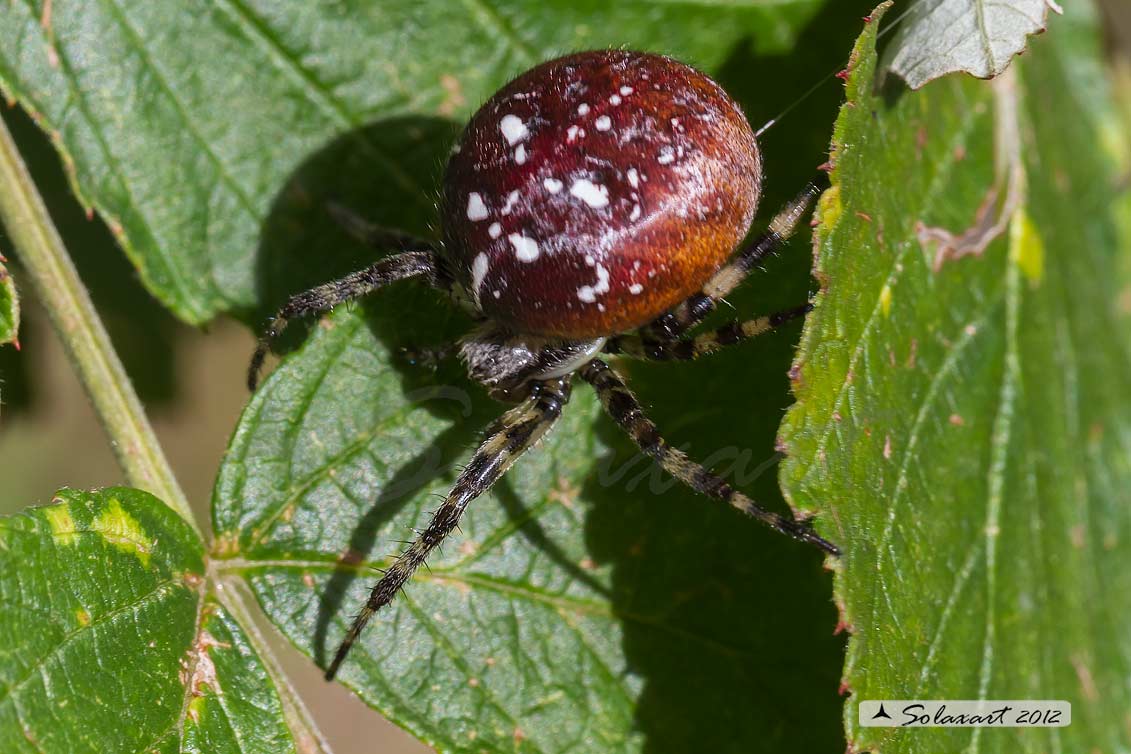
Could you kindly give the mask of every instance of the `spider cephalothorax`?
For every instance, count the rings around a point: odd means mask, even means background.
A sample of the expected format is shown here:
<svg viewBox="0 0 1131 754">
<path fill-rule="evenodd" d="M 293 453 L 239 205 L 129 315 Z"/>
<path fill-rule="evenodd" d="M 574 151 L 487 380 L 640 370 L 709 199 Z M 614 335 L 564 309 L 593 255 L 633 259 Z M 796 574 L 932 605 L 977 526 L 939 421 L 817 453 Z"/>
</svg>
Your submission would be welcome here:
<svg viewBox="0 0 1131 754">
<path fill-rule="evenodd" d="M 480 322 L 458 345 L 470 375 L 499 399 L 517 404 L 488 429 L 485 438 L 428 525 L 378 582 L 325 674 L 331 679 L 371 615 L 390 601 L 434 547 L 452 531 L 469 502 L 489 488 L 517 458 L 549 430 L 568 401 L 574 375 L 593 386 L 609 414 L 645 452 L 681 481 L 787 534 L 835 554 L 838 550 L 802 523 L 768 511 L 665 442 L 623 380 L 599 355 L 603 352 L 648 359 L 689 359 L 756 335 L 808 311 L 808 305 L 762 318 L 732 322 L 713 332 L 684 337 L 767 255 L 792 233 L 815 193 L 811 186 L 774 218 L 767 231 L 750 245 L 738 248 L 753 218 L 760 192 L 761 162 L 757 141 L 737 104 L 709 77 L 668 57 L 610 49 L 576 54 L 536 66 L 500 90 L 476 112 L 451 154 L 444 176 L 441 211 L 443 244 L 369 230 L 377 245 L 408 248 L 366 269 L 294 296 L 270 322 L 251 363 L 248 383 L 253 390 L 265 353 L 288 319 L 323 310 L 401 279 L 418 278 L 450 294 Z"/>
</svg>

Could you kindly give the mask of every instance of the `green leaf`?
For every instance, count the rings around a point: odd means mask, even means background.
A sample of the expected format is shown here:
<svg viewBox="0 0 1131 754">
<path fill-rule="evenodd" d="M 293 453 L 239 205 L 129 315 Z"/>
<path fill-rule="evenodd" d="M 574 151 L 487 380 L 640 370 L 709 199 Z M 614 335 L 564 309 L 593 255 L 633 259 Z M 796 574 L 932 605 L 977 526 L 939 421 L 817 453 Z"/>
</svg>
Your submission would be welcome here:
<svg viewBox="0 0 1131 754">
<path fill-rule="evenodd" d="M 989 78 L 1002 74 L 1013 57 L 1024 52 L 1029 36 L 1045 30 L 1049 9 L 1061 10 L 1054 0 L 919 0 L 910 6 L 892 46 L 885 54 L 888 61 L 886 67 L 900 75 L 913 89 L 919 89 L 927 83 L 950 73 L 965 72 L 980 78 Z"/>
<path fill-rule="evenodd" d="M 835 126 L 833 187 L 823 198 L 816 247 L 822 291 L 806 326 L 795 372 L 797 401 L 780 434 L 790 456 L 780 475 L 788 497 L 800 508 L 820 512 L 820 532 L 843 546 L 834 592 L 850 637 L 844 681 L 854 694 L 844 713 L 851 748 L 892 752 L 986 751 L 997 752 L 1127 750 L 1131 637 L 1125 627 L 1125 595 L 1131 593 L 1131 315 L 1126 304 L 1131 283 L 1127 201 L 1112 202 L 1112 188 L 1128 162 L 1110 106 L 1091 6 L 1076 2 L 1024 60 L 992 84 L 952 76 L 919 91 L 873 91 L 875 29 L 860 40 L 849 85 L 849 101 Z M 1066 699 L 1074 704 L 1071 727 L 1044 730 L 892 729 L 858 727 L 855 699 Z"/>
<path fill-rule="evenodd" d="M 110 488 L 94 493 L 61 490 L 54 504 L 0 520 L 0 676 L 0 739 L 6 752 L 294 752 L 278 696 L 244 632 L 210 594 L 200 540 L 172 510 L 147 493 L 125 488 Z"/>
<path fill-rule="evenodd" d="M 0 345 L 18 342 L 20 311 L 18 296 L 14 282 L 4 263 L 4 259 L 0 255 Z"/>
<path fill-rule="evenodd" d="M 536 752 L 685 751 L 742 752 L 838 749 L 836 678 L 840 649 L 819 556 L 671 483 L 602 417 L 590 389 L 579 386 L 557 429 L 466 512 L 459 531 L 366 630 L 339 676 L 371 706 L 444 752 L 511 751 Z M 282 363 L 248 405 L 226 456 L 213 501 L 217 569 L 245 577 L 267 614 L 298 647 L 324 668 L 378 573 L 426 519 L 470 453 L 481 429 L 502 410 L 468 385 L 456 363 L 434 375 L 406 365 L 395 355 L 402 344 L 441 342 L 467 323 L 442 319 L 432 293 L 405 284 L 376 296 L 367 312 L 341 310 L 323 321 L 306 344 Z M 781 339 L 775 352 L 753 347 L 735 364 L 777 363 L 777 370 L 694 367 L 681 371 L 632 370 L 676 445 L 709 433 L 691 447 L 737 472 L 741 485 L 773 502 L 772 440 L 781 404 L 766 406 L 764 394 L 781 401 L 789 343 Z M 707 397 L 746 389 L 758 397 L 747 415 Z M 691 393 L 698 396 L 693 414 L 686 410 Z"/>
<path fill-rule="evenodd" d="M 311 172 L 334 179 L 333 192 L 379 221 L 424 233 L 435 226 L 430 178 L 462 120 L 505 80 L 541 60 L 576 49 L 625 45 L 665 51 L 713 70 L 752 38 L 762 53 L 785 50 L 819 1 L 668 2 L 524 1 L 393 0 L 365 3 L 249 3 L 236 1 L 126 4 L 113 0 L 80 4 L 24 0 L 0 4 L 0 89 L 32 111 L 60 147 L 81 200 L 101 212 L 154 294 L 185 321 L 200 323 L 223 311 L 258 312 L 314 278 L 357 264 L 342 251 L 321 260 L 299 253 L 281 259 L 275 244 L 291 230 L 286 208 L 323 204 L 327 196 L 311 193 Z M 405 152 L 420 154 L 419 165 Z"/>
</svg>

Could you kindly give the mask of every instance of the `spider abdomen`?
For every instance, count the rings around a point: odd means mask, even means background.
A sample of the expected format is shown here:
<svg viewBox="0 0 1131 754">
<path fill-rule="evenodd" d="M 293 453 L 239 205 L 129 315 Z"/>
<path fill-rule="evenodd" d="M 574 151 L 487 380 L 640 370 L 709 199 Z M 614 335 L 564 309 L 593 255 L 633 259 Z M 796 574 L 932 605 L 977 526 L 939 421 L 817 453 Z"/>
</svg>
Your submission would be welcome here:
<svg viewBox="0 0 1131 754">
<path fill-rule="evenodd" d="M 755 137 L 739 107 L 714 81 L 692 68 L 663 56 L 620 50 L 585 52 L 547 62 L 520 76 L 491 97 L 472 118 L 446 168 L 442 208 L 446 265 L 484 314 L 517 332 L 573 339 L 595 338 L 641 326 L 693 293 L 726 261 L 747 231 L 756 210 L 761 180 L 760 155 Z"/>
</svg>

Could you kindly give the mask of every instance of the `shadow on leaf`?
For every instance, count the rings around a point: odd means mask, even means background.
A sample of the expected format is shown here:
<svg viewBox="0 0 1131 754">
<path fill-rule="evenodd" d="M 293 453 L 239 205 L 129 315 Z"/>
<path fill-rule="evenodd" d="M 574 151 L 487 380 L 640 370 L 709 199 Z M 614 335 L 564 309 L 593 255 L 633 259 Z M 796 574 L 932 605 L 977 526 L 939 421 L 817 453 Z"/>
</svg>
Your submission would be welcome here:
<svg viewBox="0 0 1131 754">
<path fill-rule="evenodd" d="M 517 533 L 572 577 L 611 599 L 612 612 L 623 624 L 623 646 L 630 673 L 644 682 L 635 699 L 635 721 L 647 752 L 836 750 L 843 746 L 837 690 L 844 643 L 831 635 L 836 618 L 819 553 L 740 518 L 736 513 L 678 486 L 659 491 L 633 480 L 655 476 L 608 421 L 596 429 L 609 451 L 581 490 L 588 509 L 583 537 L 596 563 L 611 566 L 611 589 L 576 567 L 505 479 L 494 494 Z M 324 211 L 328 200 L 339 202 L 368 220 L 434 238 L 435 202 L 442 163 L 457 130 L 452 122 L 427 118 L 403 118 L 379 122 L 338 140 L 303 163 L 279 195 L 264 229 L 259 259 L 260 321 L 293 293 L 370 264 L 378 252 L 360 247 Z M 770 509 L 785 509 L 777 484 L 774 443 L 782 412 L 790 401 L 787 375 L 798 331 L 795 327 L 693 364 L 625 365 L 633 384 L 673 444 L 717 462 L 716 468 Z M 374 560 L 378 534 L 420 490 L 450 480 L 449 465 L 468 459 L 479 430 L 503 409 L 470 386 L 458 363 L 446 362 L 436 373 L 397 363 L 401 389 L 408 395 L 429 385 L 457 386 L 470 396 L 467 409 L 457 401 L 421 401 L 417 405 L 454 423 L 392 474 L 391 481 L 351 532 L 348 561 Z M 718 75 L 757 124 L 779 113 L 811 83 L 842 62 L 863 11 L 848 2 L 817 17 L 790 57 L 760 58 L 745 44 L 736 47 Z M 468 328 L 468 318 L 423 285 L 392 285 L 364 304 L 368 324 L 386 350 L 450 343 Z M 789 116 L 806 127 L 782 128 L 766 136 L 768 188 L 762 218 L 811 178 L 824 153 L 841 90 L 831 83 Z M 773 275 L 758 275 L 732 300 L 740 313 L 751 316 L 792 306 L 808 298 L 810 257 L 801 238 L 774 266 Z M 342 618 L 344 596 L 361 574 L 353 566 L 336 571 L 321 596 L 313 641 L 316 660 L 325 665 L 330 622 Z M 296 327 L 284 347 L 301 342 L 302 328 Z"/>
</svg>

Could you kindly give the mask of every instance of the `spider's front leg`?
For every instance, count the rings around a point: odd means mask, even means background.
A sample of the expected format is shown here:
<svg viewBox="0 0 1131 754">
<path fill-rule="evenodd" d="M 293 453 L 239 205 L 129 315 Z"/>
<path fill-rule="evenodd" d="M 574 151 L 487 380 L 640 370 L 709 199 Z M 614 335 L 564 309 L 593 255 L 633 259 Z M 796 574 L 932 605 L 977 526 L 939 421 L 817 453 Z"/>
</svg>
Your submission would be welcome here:
<svg viewBox="0 0 1131 754">
<path fill-rule="evenodd" d="M 750 245 L 740 250 L 730 261 L 711 277 L 701 290 L 643 327 L 640 332 L 644 340 L 663 341 L 675 340 L 706 318 L 717 307 L 717 303 L 742 283 L 757 264 L 768 255 L 774 252 L 793 235 L 819 191 L 815 184 L 810 183 L 800 194 L 788 203 L 772 220 L 767 230 Z"/>
<path fill-rule="evenodd" d="M 538 442 L 554 424 L 571 394 L 570 376 L 533 383 L 531 394 L 523 403 L 508 411 L 488 429 L 485 438 L 441 505 L 434 513 L 429 524 L 394 562 L 372 589 L 368 599 L 345 636 L 325 674 L 326 680 L 332 680 L 352 646 L 374 613 L 389 603 L 436 546 L 440 544 L 457 525 L 462 514 L 471 501 L 488 490 L 520 455 Z"/>
<path fill-rule="evenodd" d="M 434 286 L 439 286 L 439 276 L 435 254 L 430 250 L 404 252 L 381 260 L 367 268 L 292 296 L 288 301 L 268 322 L 250 362 L 247 379 L 249 389 L 254 391 L 266 356 L 274 341 L 283 331 L 290 320 L 310 314 L 328 311 L 338 304 L 365 296 L 384 286 L 397 281 L 415 277 L 424 277 Z"/>
<path fill-rule="evenodd" d="M 581 376 L 593 386 L 607 412 L 625 431 L 643 452 L 653 458 L 670 474 L 696 491 L 727 503 L 776 530 L 798 540 L 812 544 L 833 555 L 839 555 L 840 551 L 836 546 L 817 535 L 807 523 L 788 518 L 762 508 L 746 495 L 734 489 L 726 481 L 666 442 L 660 435 L 657 427 L 645 414 L 641 405 L 620 376 L 606 363 L 597 358 L 581 369 Z"/>
<path fill-rule="evenodd" d="M 676 340 L 651 340 L 638 333 L 616 336 L 608 340 L 603 351 L 612 354 L 621 354 L 635 358 L 660 361 L 691 360 L 717 351 L 724 347 L 748 340 L 804 315 L 813 309 L 809 303 L 765 316 L 743 321 L 734 320 L 710 332 L 703 333 L 693 337 Z"/>
</svg>

